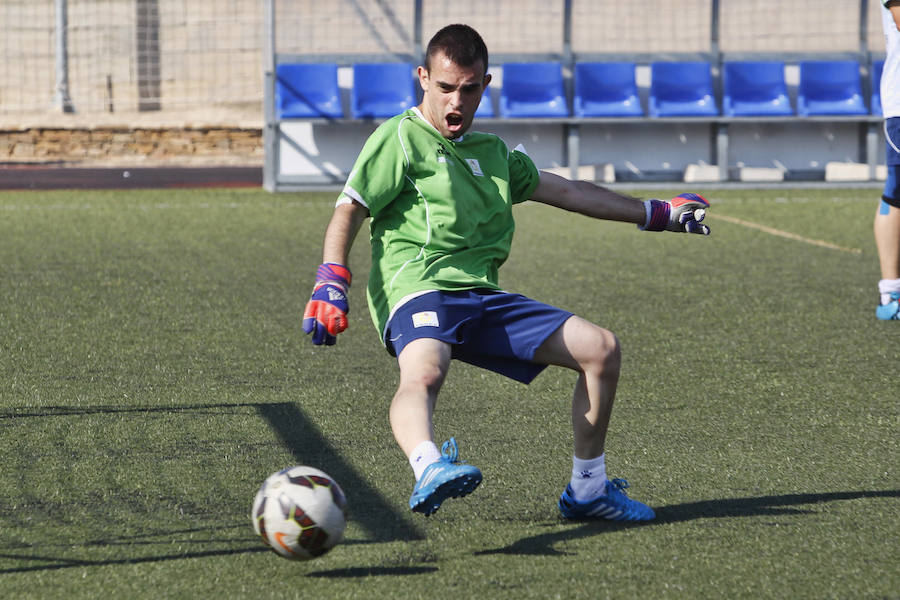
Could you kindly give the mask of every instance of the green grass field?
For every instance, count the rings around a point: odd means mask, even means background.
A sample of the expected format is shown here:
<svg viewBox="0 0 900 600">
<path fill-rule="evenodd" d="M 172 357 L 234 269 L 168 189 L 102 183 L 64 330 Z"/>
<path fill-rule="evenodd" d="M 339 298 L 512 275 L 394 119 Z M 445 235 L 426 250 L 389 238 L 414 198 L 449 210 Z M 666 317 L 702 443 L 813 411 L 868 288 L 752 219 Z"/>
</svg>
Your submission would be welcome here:
<svg viewBox="0 0 900 600">
<path fill-rule="evenodd" d="M 364 305 L 368 244 L 361 234 L 352 254 L 351 327 L 332 348 L 312 347 L 299 329 L 335 194 L 270 194 L 256 189 L 117 192 L 3 192 L 0 197 L 0 592 L 2 598 L 762 598 L 898 598 L 900 587 L 900 427 L 897 372 L 900 325 L 874 320 L 878 271 L 871 229 L 878 193 L 876 189 L 710 190 L 712 237 L 640 233 L 631 225 L 598 222 L 538 205 L 517 207 L 517 239 L 500 281 L 506 288 L 567 308 L 616 332 L 624 349 L 623 374 L 607 448 L 609 475 L 629 478 L 631 495 L 656 507 L 658 520 L 642 525 L 564 522 L 554 506 L 571 470 L 569 399 L 575 377 L 562 369 L 549 369 L 528 387 L 462 364 L 454 364 L 439 403 L 436 426 L 439 438 L 457 437 L 463 458 L 481 467 L 486 480 L 471 497 L 450 501 L 430 520 L 407 512 L 413 476 L 389 431 L 386 410 L 396 382 L 395 362 L 381 347 Z M 306 563 L 289 563 L 265 548 L 252 531 L 249 510 L 258 485 L 269 473 L 292 464 L 310 464 L 331 473 L 344 487 L 352 512 L 344 543 L 322 558 Z"/>
</svg>

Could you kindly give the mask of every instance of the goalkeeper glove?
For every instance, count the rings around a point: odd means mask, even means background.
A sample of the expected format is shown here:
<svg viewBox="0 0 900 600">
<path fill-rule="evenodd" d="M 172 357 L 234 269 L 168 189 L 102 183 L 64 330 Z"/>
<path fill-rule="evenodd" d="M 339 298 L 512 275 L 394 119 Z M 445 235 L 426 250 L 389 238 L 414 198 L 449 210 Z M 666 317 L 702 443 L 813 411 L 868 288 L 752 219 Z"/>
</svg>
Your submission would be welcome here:
<svg viewBox="0 0 900 600">
<path fill-rule="evenodd" d="M 318 267 L 315 286 L 303 316 L 303 331 L 307 334 L 312 333 L 312 344 L 317 345 L 334 345 L 336 341 L 336 335 L 347 328 L 348 322 L 346 315 L 349 311 L 349 306 L 346 294 L 349 288 L 351 279 L 351 272 L 345 266 L 335 263 L 324 263 Z"/>
<path fill-rule="evenodd" d="M 700 195 L 692 193 L 684 193 L 668 201 L 662 201 L 654 199 L 644 201 L 647 216 L 645 224 L 638 228 L 648 231 L 667 231 L 694 233 L 705 235 L 709 235 L 711 229 L 702 223 L 710 203 Z"/>
</svg>

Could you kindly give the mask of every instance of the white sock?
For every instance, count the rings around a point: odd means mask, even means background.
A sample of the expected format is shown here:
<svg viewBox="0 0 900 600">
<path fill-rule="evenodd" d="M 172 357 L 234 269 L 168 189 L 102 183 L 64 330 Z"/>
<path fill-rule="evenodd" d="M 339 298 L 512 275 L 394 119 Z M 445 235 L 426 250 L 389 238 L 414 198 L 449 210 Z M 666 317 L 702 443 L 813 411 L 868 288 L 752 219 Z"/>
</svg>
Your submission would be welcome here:
<svg viewBox="0 0 900 600">
<path fill-rule="evenodd" d="M 607 477 L 606 476 L 605 453 L 598 457 L 590 459 L 579 459 L 573 455 L 573 462 L 572 477 L 570 483 L 575 500 L 582 502 L 593 499 L 605 493 Z"/>
<path fill-rule="evenodd" d="M 887 304 L 891 301 L 890 294 L 893 292 L 900 292 L 900 279 L 883 279 L 879 281 L 879 290 L 881 297 L 881 304 Z"/>
<path fill-rule="evenodd" d="M 417 445 L 409 457 L 409 462 L 414 472 L 416 480 L 418 481 L 426 467 L 435 462 L 442 456 L 434 442 L 426 440 Z"/>
</svg>

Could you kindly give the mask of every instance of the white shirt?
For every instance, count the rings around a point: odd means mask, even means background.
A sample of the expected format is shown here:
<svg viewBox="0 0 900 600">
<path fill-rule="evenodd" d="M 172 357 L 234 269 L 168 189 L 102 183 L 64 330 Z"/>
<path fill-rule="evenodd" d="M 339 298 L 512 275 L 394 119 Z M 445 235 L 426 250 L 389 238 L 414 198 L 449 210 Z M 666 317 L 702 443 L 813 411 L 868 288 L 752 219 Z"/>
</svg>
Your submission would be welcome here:
<svg viewBox="0 0 900 600">
<path fill-rule="evenodd" d="M 886 40 L 886 58 L 880 84 L 881 101 L 885 118 L 896 117 L 900 116 L 900 33 L 890 10 L 883 6 L 882 11 L 882 22 Z"/>
</svg>

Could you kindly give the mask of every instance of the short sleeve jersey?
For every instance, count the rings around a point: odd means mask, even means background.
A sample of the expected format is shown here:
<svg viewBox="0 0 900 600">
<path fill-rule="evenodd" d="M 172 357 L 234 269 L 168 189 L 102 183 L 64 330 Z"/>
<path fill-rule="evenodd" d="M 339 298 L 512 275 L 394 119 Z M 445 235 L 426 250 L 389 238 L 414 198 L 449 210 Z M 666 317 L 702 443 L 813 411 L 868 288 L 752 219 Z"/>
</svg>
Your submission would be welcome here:
<svg viewBox="0 0 900 600">
<path fill-rule="evenodd" d="M 880 86 L 880 91 L 884 117 L 888 118 L 900 116 L 900 33 L 889 9 L 882 7 L 882 21 L 886 42 L 886 56 Z M 888 0 L 884 0 L 883 4 L 887 4 Z"/>
<path fill-rule="evenodd" d="M 423 116 L 416 107 L 381 124 L 365 143 L 338 201 L 349 198 L 367 207 L 371 217 L 370 229 L 372 264 L 367 291 L 368 302 L 373 322 L 383 338 L 391 310 L 401 301 L 418 293 L 434 290 L 499 289 L 498 269 L 508 257 L 514 230 L 512 205 L 527 200 L 537 186 L 539 173 L 527 155 L 517 150 L 511 151 L 498 136 L 472 131 L 454 140 L 445 139 Z"/>
</svg>

